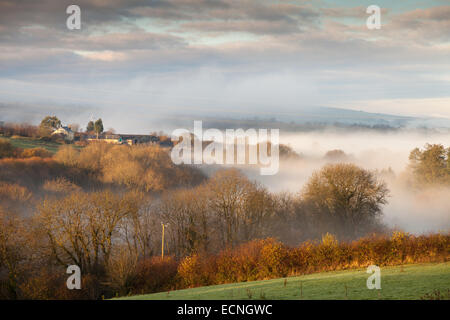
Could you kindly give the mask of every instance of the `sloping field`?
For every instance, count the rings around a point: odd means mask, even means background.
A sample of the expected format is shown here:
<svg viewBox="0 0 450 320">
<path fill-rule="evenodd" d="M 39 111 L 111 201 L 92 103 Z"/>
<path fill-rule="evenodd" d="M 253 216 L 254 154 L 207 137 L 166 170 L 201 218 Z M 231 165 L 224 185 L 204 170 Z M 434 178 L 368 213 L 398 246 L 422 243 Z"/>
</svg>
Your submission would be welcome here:
<svg viewBox="0 0 450 320">
<path fill-rule="evenodd" d="M 13 138 L 3 137 L 2 138 L 7 140 L 8 141 L 15 147 L 23 149 L 36 148 L 41 147 L 39 148 L 44 148 L 50 152 L 52 153 L 56 153 L 61 145 L 62 144 L 50 141 L 46 141 L 38 139 L 22 137 Z"/>
<path fill-rule="evenodd" d="M 445 263 L 419 264 L 381 268 L 381 290 L 369 290 L 366 285 L 367 280 L 370 274 L 366 273 L 366 269 L 320 273 L 295 277 L 212 286 L 128 297 L 122 299 L 147 300 L 187 300 L 191 299 L 206 300 L 249 299 L 271 299 L 276 300 L 305 299 L 309 300 L 320 299 L 419 299 L 427 294 L 431 294 L 437 290 L 441 293 L 441 298 L 449 299 L 450 291 L 450 262 Z"/>
</svg>

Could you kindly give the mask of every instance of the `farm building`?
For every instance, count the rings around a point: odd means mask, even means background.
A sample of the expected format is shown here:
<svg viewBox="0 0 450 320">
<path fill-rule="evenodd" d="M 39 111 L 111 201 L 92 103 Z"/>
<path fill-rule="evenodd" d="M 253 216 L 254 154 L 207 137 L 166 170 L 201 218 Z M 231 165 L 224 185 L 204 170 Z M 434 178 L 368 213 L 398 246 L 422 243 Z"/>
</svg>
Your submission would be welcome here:
<svg viewBox="0 0 450 320">
<path fill-rule="evenodd" d="M 156 135 L 141 135 L 119 134 L 112 135 L 106 135 L 100 136 L 97 140 L 97 136 L 86 136 L 86 140 L 92 142 L 99 141 L 107 143 L 116 144 L 126 144 L 130 145 L 143 144 L 158 144 L 162 146 L 167 147 L 173 146 L 172 141 L 160 141 L 160 137 Z"/>
<path fill-rule="evenodd" d="M 56 135 L 57 134 L 63 136 L 65 140 L 69 141 L 73 141 L 74 139 L 74 133 L 70 128 L 66 126 L 63 126 L 57 129 L 52 132 L 52 135 Z"/>
</svg>

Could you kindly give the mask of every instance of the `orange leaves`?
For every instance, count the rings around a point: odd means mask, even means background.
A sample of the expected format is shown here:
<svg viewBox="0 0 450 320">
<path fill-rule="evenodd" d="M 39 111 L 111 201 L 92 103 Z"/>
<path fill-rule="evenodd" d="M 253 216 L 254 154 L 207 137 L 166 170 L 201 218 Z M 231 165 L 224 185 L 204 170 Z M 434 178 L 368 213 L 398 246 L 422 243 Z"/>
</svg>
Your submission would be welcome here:
<svg viewBox="0 0 450 320">
<path fill-rule="evenodd" d="M 258 280 L 283 277 L 290 275 L 363 267 L 376 263 L 378 265 L 395 265 L 406 263 L 431 262 L 449 260 L 450 236 L 441 234 L 422 236 L 408 236 L 403 233 L 395 233 L 391 238 L 383 236 L 373 236 L 348 243 L 338 243 L 334 237 L 328 234 L 324 236 L 321 242 L 307 242 L 296 248 L 290 248 L 273 239 L 255 240 L 244 244 L 236 248 L 223 251 L 217 255 L 195 255 L 187 257 L 182 261 L 178 269 L 178 274 L 183 284 L 191 287 L 196 286 Z M 402 253 L 393 255 L 393 251 Z"/>
</svg>

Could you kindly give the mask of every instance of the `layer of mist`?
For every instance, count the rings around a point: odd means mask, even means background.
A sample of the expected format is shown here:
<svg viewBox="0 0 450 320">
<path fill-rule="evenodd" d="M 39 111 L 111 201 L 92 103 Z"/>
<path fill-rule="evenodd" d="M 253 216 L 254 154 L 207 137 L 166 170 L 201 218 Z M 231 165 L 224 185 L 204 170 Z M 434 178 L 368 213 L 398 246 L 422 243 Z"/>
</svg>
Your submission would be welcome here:
<svg viewBox="0 0 450 320">
<path fill-rule="evenodd" d="M 328 131 L 301 133 L 281 133 L 280 142 L 289 146 L 300 155 L 300 159 L 292 160 L 281 158 L 279 172 L 272 176 L 262 176 L 257 168 L 246 166 L 239 167 L 248 177 L 261 183 L 273 192 L 287 192 L 299 194 L 313 172 L 321 168 L 328 163 L 345 162 L 350 162 L 367 169 L 377 171 L 379 177 L 385 181 L 390 191 L 389 203 L 385 206 L 383 220 L 390 228 L 397 229 L 417 234 L 450 230 L 450 188 L 444 187 L 413 189 L 408 183 L 409 176 L 408 169 L 408 158 L 411 151 L 417 147 L 423 147 L 426 143 L 450 145 L 450 138 L 448 134 L 422 131 L 399 131 L 386 133 L 369 131 L 353 131 L 349 130 L 337 132 Z M 341 150 L 346 154 L 336 158 L 326 156 L 327 152 L 336 149 Z M 204 168 L 208 171 L 214 171 L 214 168 Z"/>
</svg>

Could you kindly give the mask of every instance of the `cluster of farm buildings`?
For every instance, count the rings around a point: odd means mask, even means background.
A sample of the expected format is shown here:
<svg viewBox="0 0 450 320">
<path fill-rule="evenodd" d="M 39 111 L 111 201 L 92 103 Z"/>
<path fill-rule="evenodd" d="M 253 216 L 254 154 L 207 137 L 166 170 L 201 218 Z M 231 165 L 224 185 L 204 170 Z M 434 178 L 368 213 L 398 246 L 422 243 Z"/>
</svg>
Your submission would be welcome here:
<svg viewBox="0 0 450 320">
<path fill-rule="evenodd" d="M 173 147 L 173 142 L 169 139 L 164 139 L 162 140 L 160 136 L 154 134 L 146 135 L 117 134 L 106 134 L 94 135 L 87 133 L 76 133 L 72 131 L 69 127 L 63 126 L 53 131 L 53 135 L 57 134 L 63 137 L 68 141 L 78 141 L 99 142 L 103 142 L 113 144 L 124 144 L 128 145 L 145 144 L 157 144 L 161 146 L 169 147 Z"/>
</svg>

